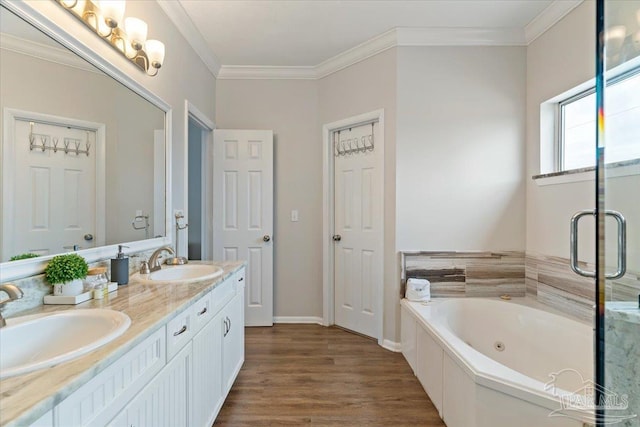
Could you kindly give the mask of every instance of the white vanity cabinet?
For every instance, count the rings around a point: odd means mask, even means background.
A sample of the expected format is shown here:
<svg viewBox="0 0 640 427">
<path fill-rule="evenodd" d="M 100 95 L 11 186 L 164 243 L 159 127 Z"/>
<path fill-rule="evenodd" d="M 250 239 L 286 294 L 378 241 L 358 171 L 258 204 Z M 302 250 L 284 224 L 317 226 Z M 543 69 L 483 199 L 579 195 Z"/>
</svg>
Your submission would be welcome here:
<svg viewBox="0 0 640 427">
<path fill-rule="evenodd" d="M 223 341 L 222 364 L 223 378 L 222 376 L 223 394 L 226 396 L 234 382 L 244 361 L 244 282 L 245 270 L 242 269 L 232 277 L 238 291 L 235 296 L 226 306 L 222 313 Z"/>
<path fill-rule="evenodd" d="M 191 367 L 192 349 L 191 343 L 188 343 L 163 369 L 127 406 L 109 425 L 116 427 L 170 427 L 191 425 L 188 399 L 190 395 L 189 388 L 192 375 Z"/>
<path fill-rule="evenodd" d="M 192 396 L 193 420 L 191 424 L 195 427 L 211 426 L 224 401 L 224 395 L 222 391 L 222 330 L 220 326 L 221 312 L 193 338 L 193 391 Z"/>
<path fill-rule="evenodd" d="M 215 316 L 193 339 L 193 391 L 192 396 L 193 418 L 190 424 L 195 427 L 208 427 L 212 425 L 244 361 L 244 269 L 240 269 L 224 286 L 220 286 L 212 292 L 212 307 L 219 307 L 224 303 L 223 307 Z"/>
<path fill-rule="evenodd" d="M 134 427 L 172 427 L 181 426 L 208 427 L 212 425 L 244 361 L 244 267 L 217 286 L 163 326 L 56 406 L 53 411 L 53 427 L 97 426 Z"/>
</svg>

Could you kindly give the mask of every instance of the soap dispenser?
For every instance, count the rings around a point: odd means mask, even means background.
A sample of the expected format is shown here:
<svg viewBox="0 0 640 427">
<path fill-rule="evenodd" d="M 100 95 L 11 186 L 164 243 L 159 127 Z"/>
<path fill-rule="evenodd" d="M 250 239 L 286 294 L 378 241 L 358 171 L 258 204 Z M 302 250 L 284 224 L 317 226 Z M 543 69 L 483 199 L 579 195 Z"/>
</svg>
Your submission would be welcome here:
<svg viewBox="0 0 640 427">
<path fill-rule="evenodd" d="M 129 248 L 123 245 L 118 245 L 118 252 L 116 258 L 111 259 L 111 281 L 116 282 L 120 285 L 124 285 L 128 284 L 129 276 L 129 259 L 123 252 L 123 248 Z"/>
</svg>

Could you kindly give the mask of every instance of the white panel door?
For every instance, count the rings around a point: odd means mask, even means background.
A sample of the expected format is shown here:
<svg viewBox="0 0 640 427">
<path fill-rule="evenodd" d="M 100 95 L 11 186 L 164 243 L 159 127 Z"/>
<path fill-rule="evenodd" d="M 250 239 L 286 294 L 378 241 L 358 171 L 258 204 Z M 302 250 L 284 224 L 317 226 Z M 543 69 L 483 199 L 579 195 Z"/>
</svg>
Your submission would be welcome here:
<svg viewBox="0 0 640 427">
<path fill-rule="evenodd" d="M 382 289 L 383 213 L 383 191 L 382 148 L 379 144 L 375 149 L 334 156 L 334 221 L 335 225 L 334 268 L 334 302 L 335 324 L 365 335 L 378 338 L 379 302 L 378 292 Z M 339 139 L 341 146 L 347 149 L 351 147 L 370 145 L 370 136 L 376 141 L 378 125 L 369 124 L 340 132 Z"/>
<path fill-rule="evenodd" d="M 247 260 L 245 296 L 245 325 L 250 326 L 272 326 L 273 320 L 273 132 L 262 130 L 214 130 L 214 188 L 213 192 L 214 204 L 214 260 Z"/>
<path fill-rule="evenodd" d="M 15 202 L 13 206 L 14 230 L 13 247 L 7 250 L 6 256 L 29 252 L 45 255 L 71 251 L 76 244 L 78 248 L 95 247 L 97 230 L 96 217 L 96 133 L 67 127 L 60 125 L 35 124 L 33 134 L 35 146 L 53 146 L 57 144 L 57 151 L 36 148 L 30 150 L 29 138 L 31 133 L 31 124 L 27 121 L 15 120 L 15 180 L 11 183 L 14 187 Z M 89 155 L 70 152 L 65 154 L 64 149 L 65 143 L 72 149 L 86 150 L 87 138 L 90 144 Z"/>
</svg>

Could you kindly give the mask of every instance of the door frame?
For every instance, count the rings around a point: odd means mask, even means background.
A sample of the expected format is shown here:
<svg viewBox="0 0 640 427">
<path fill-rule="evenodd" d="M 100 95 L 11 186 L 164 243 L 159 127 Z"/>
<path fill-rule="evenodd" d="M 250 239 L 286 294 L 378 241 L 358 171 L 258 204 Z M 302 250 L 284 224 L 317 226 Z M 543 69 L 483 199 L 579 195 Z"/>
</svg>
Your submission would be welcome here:
<svg viewBox="0 0 640 427">
<path fill-rule="evenodd" d="M 106 241 L 106 201 L 106 125 L 101 123 L 5 107 L 3 112 L 4 132 L 2 145 L 0 149 L 0 159 L 3 166 L 2 182 L 6 184 L 10 183 L 15 175 L 15 156 L 15 126 L 17 121 L 28 121 L 68 127 L 95 132 L 96 138 L 94 151 L 96 156 L 95 171 L 95 190 L 96 194 L 95 207 L 96 216 L 95 221 L 95 247 L 104 246 Z M 2 242 L 2 253 L 4 257 L 14 244 L 13 216 L 13 209 L 8 209 L 14 199 L 14 185 L 4 185 L 1 190 L 3 211 L 2 226 L 3 237 Z"/>
<path fill-rule="evenodd" d="M 322 133 L 323 149 L 323 271 L 323 326 L 329 326 L 335 324 L 335 312 L 334 308 L 335 294 L 334 271 L 334 257 L 335 249 L 332 237 L 335 225 L 334 220 L 334 150 L 332 142 L 332 132 L 346 127 L 354 127 L 377 120 L 379 127 L 379 135 L 375 140 L 376 148 L 384 151 L 384 109 L 379 109 L 323 125 Z M 377 298 L 377 309 L 379 314 L 376 327 L 378 344 L 383 346 L 384 304 L 384 263 L 383 261 L 383 276 L 378 289 L 374 290 Z M 381 191 L 383 200 L 381 213 L 384 219 L 384 154 L 380 159 L 379 170 L 383 177 Z M 384 220 L 381 231 L 384 239 Z M 384 261 L 384 243 L 381 255 Z"/>
<path fill-rule="evenodd" d="M 192 103 L 185 98 L 184 133 L 184 168 L 183 183 L 184 205 L 182 209 L 186 218 L 189 218 L 188 205 L 189 190 L 188 183 L 189 161 L 189 119 L 194 121 L 207 133 L 205 145 L 202 148 L 205 155 L 202 159 L 202 209 L 201 216 L 203 223 L 201 240 L 202 244 L 201 259 L 213 259 L 213 215 L 212 211 L 213 201 L 213 131 L 216 127 L 215 123 Z M 188 254 L 188 233 L 185 233 L 185 238 L 181 240 L 183 247 L 183 253 Z M 173 216 L 176 212 L 172 212 L 172 242 L 175 235 L 175 223 Z M 206 138 L 202 138 L 203 143 Z"/>
</svg>

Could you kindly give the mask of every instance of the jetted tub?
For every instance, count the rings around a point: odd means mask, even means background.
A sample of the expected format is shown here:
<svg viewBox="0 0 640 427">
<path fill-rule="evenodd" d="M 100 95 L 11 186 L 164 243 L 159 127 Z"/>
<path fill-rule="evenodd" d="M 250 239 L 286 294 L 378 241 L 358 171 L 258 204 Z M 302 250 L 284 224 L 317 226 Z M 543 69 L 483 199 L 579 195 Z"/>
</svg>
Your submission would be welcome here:
<svg viewBox="0 0 640 427">
<path fill-rule="evenodd" d="M 457 299 L 438 299 L 426 304 L 402 300 L 402 352 L 448 427 L 579 427 L 593 419 L 592 413 L 582 402 L 590 403 L 593 373 L 593 329 L 588 324 L 533 307 L 538 303 L 528 298 L 516 298 L 510 301 L 485 298 L 461 298 Z"/>
</svg>

